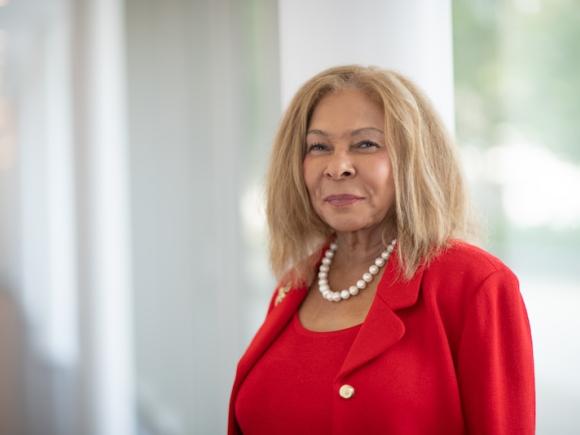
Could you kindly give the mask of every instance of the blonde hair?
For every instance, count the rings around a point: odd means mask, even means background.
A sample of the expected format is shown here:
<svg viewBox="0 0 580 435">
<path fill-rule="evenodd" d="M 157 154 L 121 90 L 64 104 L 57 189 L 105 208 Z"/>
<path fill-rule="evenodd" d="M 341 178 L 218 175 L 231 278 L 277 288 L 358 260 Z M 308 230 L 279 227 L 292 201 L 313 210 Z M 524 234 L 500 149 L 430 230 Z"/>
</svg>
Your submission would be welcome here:
<svg viewBox="0 0 580 435">
<path fill-rule="evenodd" d="M 375 67 L 349 65 L 331 68 L 321 72 L 303 84 L 293 98 L 282 119 L 274 140 L 266 186 L 266 210 L 269 232 L 270 266 L 281 284 L 299 285 L 310 283 L 314 275 L 314 267 L 318 259 L 317 253 L 333 234 L 333 229 L 319 218 L 311 204 L 303 175 L 303 164 L 306 134 L 314 108 L 326 94 L 344 89 L 356 89 L 362 91 L 383 108 L 385 121 L 385 138 L 392 165 L 395 193 L 395 200 L 385 219 L 382 237 L 385 246 L 388 228 L 396 230 L 398 259 L 405 279 L 410 279 L 422 263 L 428 263 L 455 238 L 468 239 L 476 234 L 477 225 L 469 209 L 465 184 L 454 145 L 428 99 L 410 80 L 396 72 Z"/>
</svg>

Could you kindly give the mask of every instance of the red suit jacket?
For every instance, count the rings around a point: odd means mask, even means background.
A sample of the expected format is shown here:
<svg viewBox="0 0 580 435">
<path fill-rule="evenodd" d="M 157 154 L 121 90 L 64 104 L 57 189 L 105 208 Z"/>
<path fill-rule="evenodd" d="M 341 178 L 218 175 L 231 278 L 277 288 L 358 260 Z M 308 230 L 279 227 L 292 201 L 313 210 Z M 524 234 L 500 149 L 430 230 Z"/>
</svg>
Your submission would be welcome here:
<svg viewBox="0 0 580 435">
<path fill-rule="evenodd" d="M 535 434 L 535 390 L 531 334 L 526 309 L 520 293 L 518 279 L 499 259 L 477 247 L 455 240 L 452 246 L 439 255 L 428 267 L 422 265 L 410 281 L 394 280 L 399 267 L 394 254 L 387 265 L 366 318 L 333 383 L 335 393 L 332 405 L 332 433 L 336 435 L 371 434 L 408 435 L 503 434 Z M 228 435 L 242 434 L 233 412 L 237 393 L 248 373 L 293 316 L 307 294 L 307 287 L 275 290 L 266 318 L 239 362 L 230 400 Z M 352 386 L 354 394 L 346 399 L 341 392 L 342 385 Z M 289 379 L 285 388 L 292 388 L 293 380 Z"/>
</svg>

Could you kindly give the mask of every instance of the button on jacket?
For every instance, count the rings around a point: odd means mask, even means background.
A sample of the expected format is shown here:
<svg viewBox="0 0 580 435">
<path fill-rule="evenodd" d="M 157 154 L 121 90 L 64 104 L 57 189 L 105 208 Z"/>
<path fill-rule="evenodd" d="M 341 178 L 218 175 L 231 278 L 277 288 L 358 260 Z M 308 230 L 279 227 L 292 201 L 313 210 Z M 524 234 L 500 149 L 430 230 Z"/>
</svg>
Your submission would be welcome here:
<svg viewBox="0 0 580 435">
<path fill-rule="evenodd" d="M 421 266 L 410 281 L 394 280 L 400 270 L 395 254 L 389 259 L 368 313 L 333 382 L 333 396 L 330 433 L 334 435 L 354 435 L 389 434 L 393 435 L 518 434 L 525 435 L 535 433 L 535 390 L 531 334 L 526 309 L 519 290 L 518 280 L 511 270 L 490 253 L 464 242 L 454 241 L 451 247 L 444 251 L 427 266 Z M 237 394 L 247 375 L 297 311 L 309 290 L 305 287 L 275 289 L 266 318 L 239 362 L 230 398 L 228 435 L 241 434 L 234 412 Z M 300 409 L 290 410 L 300 419 Z M 287 388 L 292 388 L 293 380 L 289 378 Z M 268 420 L 268 414 L 259 417 Z"/>
</svg>

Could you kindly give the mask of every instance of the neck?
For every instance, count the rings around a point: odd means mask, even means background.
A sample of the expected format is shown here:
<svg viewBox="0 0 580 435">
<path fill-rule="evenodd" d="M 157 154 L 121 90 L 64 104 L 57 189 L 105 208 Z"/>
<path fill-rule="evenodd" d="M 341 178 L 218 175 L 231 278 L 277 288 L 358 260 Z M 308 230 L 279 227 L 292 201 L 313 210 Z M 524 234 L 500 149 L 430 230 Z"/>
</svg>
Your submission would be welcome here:
<svg viewBox="0 0 580 435">
<path fill-rule="evenodd" d="M 386 247 L 381 238 L 382 226 L 378 226 L 372 228 L 351 232 L 337 232 L 336 236 L 337 250 L 336 260 L 343 264 L 351 264 L 366 263 L 375 259 Z M 390 236 L 386 241 L 388 244 L 395 236 L 395 231 L 389 231 Z"/>
</svg>

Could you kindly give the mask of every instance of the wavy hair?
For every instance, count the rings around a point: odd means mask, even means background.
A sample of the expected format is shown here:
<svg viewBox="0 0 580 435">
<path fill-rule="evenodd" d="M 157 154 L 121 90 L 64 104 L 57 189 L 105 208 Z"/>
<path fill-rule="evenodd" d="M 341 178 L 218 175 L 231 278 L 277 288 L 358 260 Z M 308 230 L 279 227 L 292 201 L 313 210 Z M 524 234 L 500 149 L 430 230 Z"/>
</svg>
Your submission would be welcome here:
<svg viewBox="0 0 580 435">
<path fill-rule="evenodd" d="M 422 263 L 427 264 L 455 238 L 468 240 L 476 237 L 479 227 L 469 206 L 465 184 L 454 144 L 429 100 L 409 79 L 394 71 L 356 65 L 345 65 L 331 68 L 321 72 L 302 85 L 291 101 L 281 121 L 274 141 L 266 183 L 266 211 L 269 234 L 269 247 L 271 267 L 280 284 L 301 285 L 311 283 L 319 249 L 333 236 L 334 230 L 318 216 L 310 201 L 303 175 L 303 162 L 306 151 L 306 134 L 314 108 L 324 95 L 346 89 L 356 89 L 363 92 L 383 108 L 385 138 L 392 165 L 395 191 L 395 200 L 385 219 L 382 236 L 385 247 L 388 228 L 396 230 L 398 244 L 397 255 L 405 280 L 410 279 Z"/>
</svg>

